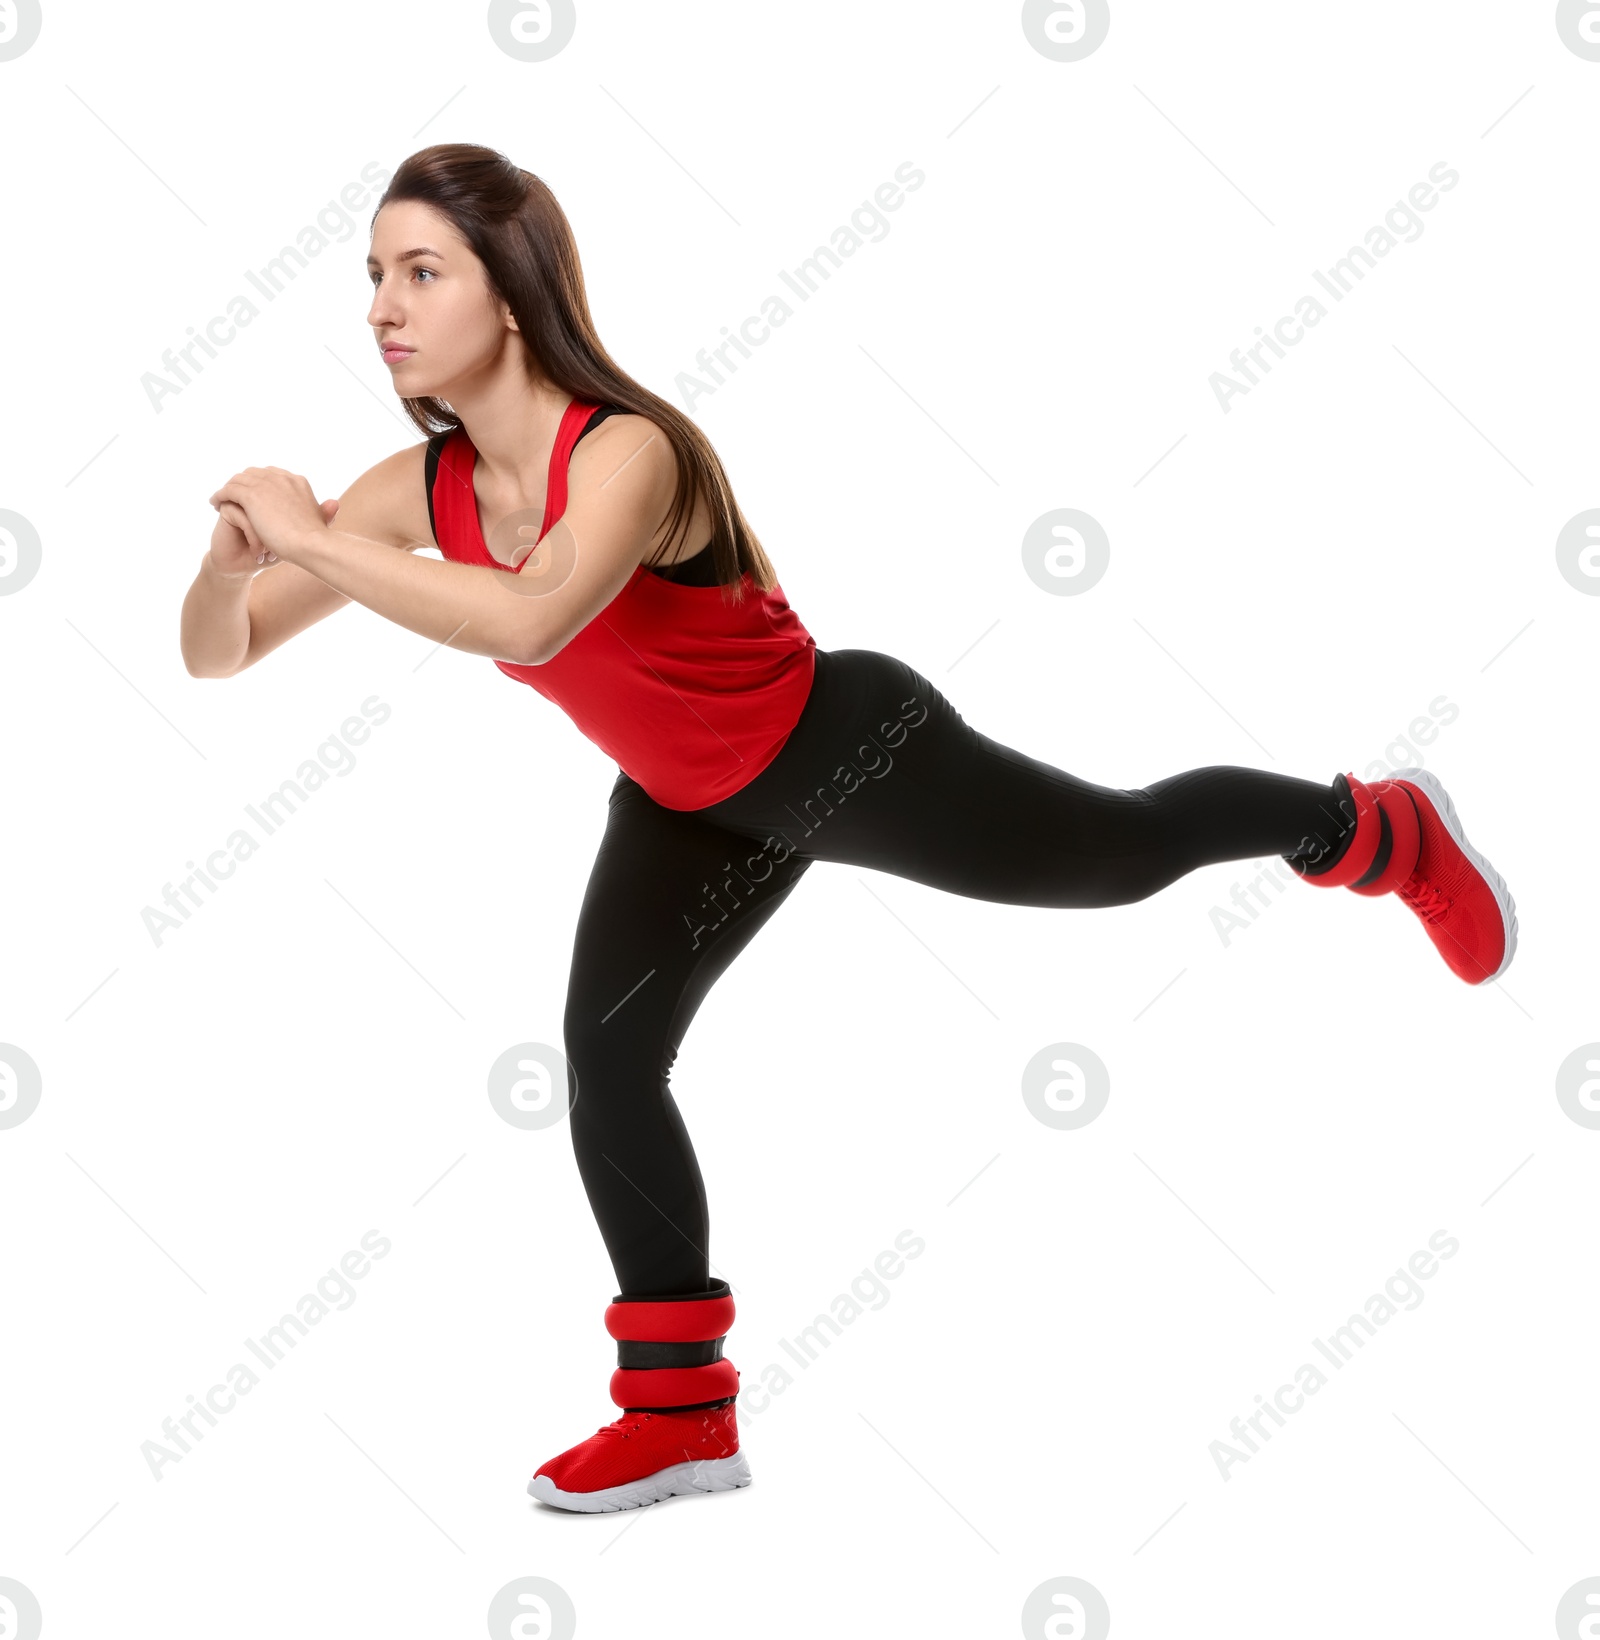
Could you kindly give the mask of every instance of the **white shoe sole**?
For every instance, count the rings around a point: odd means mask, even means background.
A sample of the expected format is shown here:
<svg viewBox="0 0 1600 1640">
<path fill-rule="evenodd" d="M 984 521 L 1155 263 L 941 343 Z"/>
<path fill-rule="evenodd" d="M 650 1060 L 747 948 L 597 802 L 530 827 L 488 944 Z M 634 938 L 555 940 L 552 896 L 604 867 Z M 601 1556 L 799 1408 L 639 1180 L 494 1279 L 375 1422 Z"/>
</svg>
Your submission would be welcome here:
<svg viewBox="0 0 1600 1640">
<path fill-rule="evenodd" d="M 586 1492 L 566 1492 L 556 1486 L 548 1477 L 536 1474 L 527 1487 L 529 1495 L 552 1506 L 579 1512 L 611 1512 L 647 1505 L 675 1495 L 733 1490 L 750 1484 L 752 1478 L 742 1450 L 728 1457 L 680 1463 L 628 1484 Z"/>
<path fill-rule="evenodd" d="M 1504 954 L 1498 967 L 1483 983 L 1499 978 L 1509 966 L 1516 950 L 1518 927 L 1514 901 L 1503 878 L 1467 839 L 1448 793 L 1431 771 L 1419 768 L 1405 768 L 1384 777 L 1389 780 L 1404 780 L 1414 785 L 1425 794 L 1457 845 L 1490 888 L 1501 914 L 1505 940 Z"/>
</svg>

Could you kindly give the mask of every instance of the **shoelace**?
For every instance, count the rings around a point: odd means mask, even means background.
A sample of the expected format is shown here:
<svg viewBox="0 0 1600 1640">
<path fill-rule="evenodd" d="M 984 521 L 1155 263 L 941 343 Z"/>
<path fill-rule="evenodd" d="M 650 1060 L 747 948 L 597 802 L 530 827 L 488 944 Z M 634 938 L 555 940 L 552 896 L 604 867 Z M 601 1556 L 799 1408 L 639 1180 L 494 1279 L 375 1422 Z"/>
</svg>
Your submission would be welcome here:
<svg viewBox="0 0 1600 1640">
<path fill-rule="evenodd" d="M 628 1439 L 643 1421 L 647 1421 L 654 1415 L 649 1412 L 625 1414 L 610 1425 L 603 1426 L 597 1431 L 597 1435 L 617 1435 Z"/>
<path fill-rule="evenodd" d="M 1396 889 L 1396 894 L 1421 917 L 1432 925 L 1438 923 L 1450 909 L 1451 901 L 1437 886 L 1414 875 Z"/>
</svg>

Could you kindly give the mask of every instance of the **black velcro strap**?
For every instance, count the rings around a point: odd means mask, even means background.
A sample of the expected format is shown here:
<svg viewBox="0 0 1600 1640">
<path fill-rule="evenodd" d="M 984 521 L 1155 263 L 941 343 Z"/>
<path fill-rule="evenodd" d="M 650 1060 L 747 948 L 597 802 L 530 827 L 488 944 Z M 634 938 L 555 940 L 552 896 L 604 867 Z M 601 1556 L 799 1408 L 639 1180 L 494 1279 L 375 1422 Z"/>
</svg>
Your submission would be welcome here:
<svg viewBox="0 0 1600 1640">
<path fill-rule="evenodd" d="M 618 1340 L 617 1345 L 617 1366 L 624 1369 L 649 1369 L 703 1366 L 722 1359 L 723 1338 L 708 1341 L 675 1343 Z"/>
<path fill-rule="evenodd" d="M 616 1294 L 612 1302 L 618 1304 L 634 1303 L 655 1304 L 677 1302 L 696 1302 L 729 1296 L 731 1290 L 725 1278 L 711 1278 L 707 1289 L 695 1292 L 664 1294 Z"/>
<path fill-rule="evenodd" d="M 1364 887 L 1376 880 L 1387 867 L 1391 858 L 1393 843 L 1392 827 L 1388 816 L 1380 804 L 1379 809 L 1381 828 L 1380 841 L 1372 864 L 1365 873 L 1350 886 L 1354 888 Z"/>
<path fill-rule="evenodd" d="M 678 1412 L 691 1412 L 697 1410 L 705 1410 L 724 1407 L 734 1401 L 737 1397 L 724 1397 L 720 1399 L 680 1406 L 662 1407 L 628 1407 L 621 1410 L 626 1412 L 643 1411 Z"/>
</svg>

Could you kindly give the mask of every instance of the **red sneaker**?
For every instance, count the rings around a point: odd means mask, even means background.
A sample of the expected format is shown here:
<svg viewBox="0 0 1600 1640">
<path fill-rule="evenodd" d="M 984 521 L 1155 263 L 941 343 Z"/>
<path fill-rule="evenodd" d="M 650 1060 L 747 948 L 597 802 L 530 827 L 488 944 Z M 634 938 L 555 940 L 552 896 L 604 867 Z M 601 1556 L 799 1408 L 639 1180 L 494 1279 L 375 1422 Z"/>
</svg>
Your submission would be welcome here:
<svg viewBox="0 0 1600 1640">
<path fill-rule="evenodd" d="M 1411 814 L 1394 806 L 1410 800 L 1415 816 L 1418 845 L 1415 867 L 1392 890 L 1419 917 L 1437 950 L 1454 973 L 1471 985 L 1498 978 L 1508 968 L 1516 948 L 1517 924 L 1514 903 L 1503 878 L 1467 840 L 1450 797 L 1435 776 L 1422 768 L 1408 768 L 1370 786 L 1398 834 L 1411 829 Z M 1367 892 L 1383 892 L 1380 882 L 1373 881 Z"/>
<path fill-rule="evenodd" d="M 734 1401 L 723 1406 L 689 1411 L 630 1411 L 581 1443 L 543 1464 L 528 1484 L 528 1494 L 545 1503 L 577 1512 L 612 1512 L 657 1502 L 673 1495 L 729 1490 L 749 1485 L 752 1478 L 744 1454 L 739 1450 Z"/>
</svg>

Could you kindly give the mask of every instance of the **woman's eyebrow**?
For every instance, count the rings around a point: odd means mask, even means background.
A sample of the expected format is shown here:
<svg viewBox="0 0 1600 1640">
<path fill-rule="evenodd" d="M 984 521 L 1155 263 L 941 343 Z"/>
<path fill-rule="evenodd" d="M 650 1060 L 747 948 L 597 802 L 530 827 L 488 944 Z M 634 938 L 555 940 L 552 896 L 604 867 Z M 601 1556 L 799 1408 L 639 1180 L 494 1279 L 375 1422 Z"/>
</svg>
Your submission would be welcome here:
<svg viewBox="0 0 1600 1640">
<path fill-rule="evenodd" d="M 432 256 L 442 260 L 442 254 L 428 247 L 420 247 L 403 252 L 395 258 L 396 263 L 404 262 L 420 256 Z M 367 266 L 381 265 L 375 255 L 369 255 L 367 259 Z"/>
</svg>

